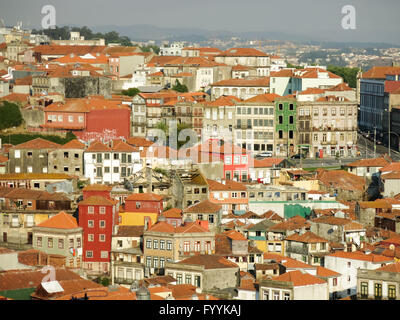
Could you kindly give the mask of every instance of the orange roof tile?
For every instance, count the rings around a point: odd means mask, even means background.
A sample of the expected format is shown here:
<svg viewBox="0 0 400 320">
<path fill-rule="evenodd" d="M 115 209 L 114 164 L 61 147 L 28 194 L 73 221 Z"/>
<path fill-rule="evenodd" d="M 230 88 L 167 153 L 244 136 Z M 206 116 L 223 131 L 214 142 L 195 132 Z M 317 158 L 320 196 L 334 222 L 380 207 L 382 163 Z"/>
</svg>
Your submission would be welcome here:
<svg viewBox="0 0 400 320">
<path fill-rule="evenodd" d="M 374 263 L 378 263 L 389 262 L 393 261 L 393 259 L 382 255 L 372 254 L 374 253 L 366 254 L 360 251 L 353 252 L 335 251 L 337 252 L 327 255 L 327 257 L 335 257 L 347 259 L 358 260 L 366 261 Z"/>
<path fill-rule="evenodd" d="M 186 208 L 183 212 L 186 213 L 214 213 L 218 212 L 222 209 L 222 205 L 216 204 L 207 199 L 192 205 Z"/>
<path fill-rule="evenodd" d="M 62 149 L 85 149 L 86 146 L 78 140 L 77 139 L 73 139 L 60 147 Z"/>
<path fill-rule="evenodd" d="M 78 205 L 98 205 L 107 206 L 111 206 L 115 204 L 114 202 L 101 196 L 92 196 L 78 203 Z"/>
<path fill-rule="evenodd" d="M 181 218 L 182 216 L 182 209 L 174 208 L 170 208 L 172 209 L 167 210 L 162 213 L 163 216 L 167 218 Z"/>
<path fill-rule="evenodd" d="M 234 240 L 245 241 L 249 240 L 247 238 L 243 236 L 243 234 L 235 230 L 230 230 L 223 232 L 229 239 Z"/>
<path fill-rule="evenodd" d="M 276 98 L 281 97 L 280 95 L 273 93 L 264 93 L 266 94 L 261 94 L 251 98 L 250 98 L 244 101 L 247 102 L 255 102 L 259 103 L 270 102 L 274 102 Z"/>
<path fill-rule="evenodd" d="M 221 80 L 210 85 L 212 86 L 227 86 L 248 87 L 269 87 L 270 83 L 270 77 L 261 77 L 263 78 L 249 79 L 235 79 Z"/>
<path fill-rule="evenodd" d="M 341 275 L 341 274 L 334 271 L 321 266 L 318 266 L 316 267 L 317 271 L 317 276 L 320 277 L 326 278 L 331 277 L 337 277 Z"/>
<path fill-rule="evenodd" d="M 400 273 L 400 262 L 396 262 L 396 263 L 389 264 L 384 266 L 377 269 L 375 270 L 380 271 L 391 272 L 396 273 Z"/>
<path fill-rule="evenodd" d="M 217 55 L 217 56 L 226 57 L 231 57 L 229 56 L 238 57 L 267 57 L 269 56 L 265 53 L 259 50 L 252 48 L 231 48 Z"/>
<path fill-rule="evenodd" d="M 307 243 L 318 243 L 323 242 L 328 243 L 329 241 L 315 234 L 310 231 L 307 232 L 301 235 L 295 233 L 285 239 L 287 241 L 291 241 Z"/>
<path fill-rule="evenodd" d="M 216 180 L 207 179 L 207 182 L 209 186 L 210 191 L 247 191 L 247 186 L 243 183 L 231 180 L 220 180 L 223 182 L 214 181 Z"/>
<path fill-rule="evenodd" d="M 231 268 L 239 268 L 238 265 L 222 257 L 215 255 L 196 255 L 180 261 L 179 260 L 178 264 L 199 265 L 204 266 L 206 270 L 207 269 Z"/>
<path fill-rule="evenodd" d="M 45 221 L 37 225 L 37 227 L 51 228 L 62 229 L 74 229 L 79 227 L 77 223 L 75 218 L 68 214 L 62 211 L 61 212 Z"/>
<path fill-rule="evenodd" d="M 12 149 L 18 149 L 16 150 L 23 149 L 57 149 L 61 147 L 62 146 L 58 144 L 41 138 L 37 138 L 32 140 L 31 140 L 17 145 L 12 147 Z"/>
<path fill-rule="evenodd" d="M 93 184 L 91 185 L 85 186 L 83 189 L 83 191 L 111 191 L 112 189 L 112 187 L 110 186 L 98 184 Z"/>
</svg>

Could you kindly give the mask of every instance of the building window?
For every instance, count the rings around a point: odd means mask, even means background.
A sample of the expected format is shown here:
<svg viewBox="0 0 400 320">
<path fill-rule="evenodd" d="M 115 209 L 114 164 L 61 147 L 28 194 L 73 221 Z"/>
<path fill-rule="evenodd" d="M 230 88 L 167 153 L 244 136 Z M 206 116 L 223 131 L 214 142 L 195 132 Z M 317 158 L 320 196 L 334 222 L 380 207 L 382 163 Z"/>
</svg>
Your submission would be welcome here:
<svg viewBox="0 0 400 320">
<path fill-rule="evenodd" d="M 396 286 L 392 285 L 389 285 L 388 288 L 388 299 L 391 300 L 395 300 L 396 298 Z"/>
<path fill-rule="evenodd" d="M 288 292 L 284 293 L 283 301 L 284 300 L 290 300 L 290 293 L 286 293 Z"/>
<path fill-rule="evenodd" d="M 81 248 L 81 238 L 79 237 L 75 240 L 77 240 L 77 248 Z"/>
<path fill-rule="evenodd" d="M 187 274 L 185 277 L 185 284 L 192 284 L 192 276 Z"/>
<path fill-rule="evenodd" d="M 103 259 L 107 259 L 108 257 L 108 251 L 101 251 L 101 258 Z"/>
<path fill-rule="evenodd" d="M 201 277 L 199 276 L 195 276 L 194 278 L 195 284 L 193 284 L 197 287 L 200 287 L 201 285 Z"/>
<path fill-rule="evenodd" d="M 160 240 L 160 250 L 165 250 L 165 240 Z"/>
<path fill-rule="evenodd" d="M 152 240 L 151 239 L 147 239 L 146 243 L 146 247 L 147 249 L 151 249 L 152 247 Z"/>
<path fill-rule="evenodd" d="M 88 220 L 88 226 L 89 228 L 93 228 L 94 226 L 94 220 Z"/>
<path fill-rule="evenodd" d="M 37 237 L 37 247 L 41 247 L 42 245 L 42 237 Z"/>
<path fill-rule="evenodd" d="M 154 238 L 153 243 L 153 249 L 158 249 L 158 240 L 155 240 Z"/>
<path fill-rule="evenodd" d="M 375 283 L 374 287 L 375 299 L 382 299 L 382 284 L 378 283 Z"/>
<path fill-rule="evenodd" d="M 101 214 L 105 214 L 106 212 L 106 208 L 104 207 L 100 207 L 99 210 L 100 215 Z"/>
<path fill-rule="evenodd" d="M 269 290 L 264 290 L 263 293 L 263 300 L 269 300 Z"/>
<path fill-rule="evenodd" d="M 176 275 L 177 284 L 182 284 L 182 274 L 178 273 Z"/>
<path fill-rule="evenodd" d="M 337 286 L 337 278 L 333 278 L 332 283 L 333 286 Z"/>
<path fill-rule="evenodd" d="M 53 238 L 48 238 L 48 248 L 53 248 Z"/>
<path fill-rule="evenodd" d="M 147 258 L 146 256 L 146 267 L 151 267 L 151 264 L 152 258 L 148 256 Z"/>
<path fill-rule="evenodd" d="M 88 213 L 90 214 L 94 214 L 94 207 L 93 206 L 89 206 L 88 209 Z"/>
<path fill-rule="evenodd" d="M 165 258 L 160 258 L 160 268 L 164 268 L 165 264 Z"/>
<path fill-rule="evenodd" d="M 105 234 L 100 234 L 99 237 L 99 241 L 101 242 L 105 242 L 106 241 L 106 237 Z"/>
<path fill-rule="evenodd" d="M 63 249 L 64 247 L 64 240 L 63 239 L 59 239 L 58 242 L 58 247 L 59 249 Z"/>
<path fill-rule="evenodd" d="M 172 242 L 171 241 L 167 241 L 167 250 L 171 251 L 172 249 Z"/>
<path fill-rule="evenodd" d="M 278 291 L 274 291 L 273 294 L 273 300 L 279 300 L 280 292 Z"/>
<path fill-rule="evenodd" d="M 214 222 L 214 215 L 210 214 L 208 217 L 208 220 L 210 224 L 213 224 Z"/>
<path fill-rule="evenodd" d="M 93 251 L 86 251 L 86 258 L 93 258 Z"/>
<path fill-rule="evenodd" d="M 154 268 L 158 268 L 158 257 L 153 257 L 153 266 Z"/>
<path fill-rule="evenodd" d="M 189 252 L 190 250 L 190 243 L 189 241 L 185 241 L 184 244 L 183 248 L 184 252 Z"/>
<path fill-rule="evenodd" d="M 100 228 L 105 228 L 106 225 L 106 221 L 104 220 L 100 220 L 99 223 Z"/>
<path fill-rule="evenodd" d="M 94 240 L 94 234 L 88 234 L 88 242 L 93 242 Z"/>
</svg>

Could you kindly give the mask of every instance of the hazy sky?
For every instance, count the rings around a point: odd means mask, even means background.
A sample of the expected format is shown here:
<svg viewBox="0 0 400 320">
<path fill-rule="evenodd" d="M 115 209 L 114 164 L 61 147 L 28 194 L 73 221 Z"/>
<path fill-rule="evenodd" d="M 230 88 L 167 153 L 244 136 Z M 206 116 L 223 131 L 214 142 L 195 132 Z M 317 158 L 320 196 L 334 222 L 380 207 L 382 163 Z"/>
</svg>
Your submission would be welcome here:
<svg viewBox="0 0 400 320">
<path fill-rule="evenodd" d="M 93 0 L 0 0 L 0 18 L 4 19 L 7 25 L 13 24 L 21 19 L 27 27 L 39 27 L 42 19 L 41 8 L 47 4 L 55 5 L 57 26 L 72 25 L 86 26 L 147 24 L 163 27 L 189 27 L 213 30 L 248 31 L 277 31 L 297 35 L 307 35 L 317 40 L 344 41 L 360 41 L 400 43 L 400 0 L 244 0 Z M 341 8 L 345 5 L 353 5 L 356 10 L 356 30 L 344 30 L 341 26 L 342 15 Z"/>
</svg>

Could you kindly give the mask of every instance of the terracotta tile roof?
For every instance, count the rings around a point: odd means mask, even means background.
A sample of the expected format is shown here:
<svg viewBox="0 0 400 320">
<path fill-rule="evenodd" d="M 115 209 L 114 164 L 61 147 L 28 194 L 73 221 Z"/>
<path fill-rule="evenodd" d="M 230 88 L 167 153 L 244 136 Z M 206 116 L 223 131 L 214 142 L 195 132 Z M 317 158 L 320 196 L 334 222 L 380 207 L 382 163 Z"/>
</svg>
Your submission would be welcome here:
<svg viewBox="0 0 400 320">
<path fill-rule="evenodd" d="M 0 254 L 6 254 L 15 252 L 15 250 L 12 250 L 8 248 L 2 247 L 0 247 Z"/>
<path fill-rule="evenodd" d="M 275 72 L 271 72 L 271 77 L 292 77 L 294 75 L 294 71 L 291 69 L 282 69 L 282 70 Z"/>
<path fill-rule="evenodd" d="M 259 50 L 252 48 L 231 48 L 217 55 L 217 56 L 226 57 L 267 57 L 269 56 L 265 53 Z"/>
<path fill-rule="evenodd" d="M 126 140 L 126 142 L 129 144 L 135 147 L 148 147 L 154 144 L 154 142 L 148 140 L 142 137 L 131 137 Z"/>
<path fill-rule="evenodd" d="M 235 230 L 229 230 L 222 233 L 227 236 L 229 239 L 233 240 L 244 241 L 248 241 L 247 238 L 243 236 L 243 234 Z"/>
<path fill-rule="evenodd" d="M 163 197 L 159 195 L 152 193 L 132 193 L 128 198 L 127 196 L 126 201 L 156 201 L 158 202 L 163 200 Z"/>
<path fill-rule="evenodd" d="M 280 216 L 275 212 L 271 210 L 270 210 L 266 212 L 259 217 L 264 218 L 265 218 L 269 220 L 270 220 L 285 221 L 283 220 L 285 219 Z"/>
<path fill-rule="evenodd" d="M 62 211 L 61 212 L 54 216 L 37 225 L 37 227 L 51 228 L 60 229 L 74 229 L 79 228 L 79 227 L 75 218 L 68 214 Z"/>
<path fill-rule="evenodd" d="M 90 56 L 88 56 L 84 55 L 80 56 L 74 53 L 72 53 L 50 61 L 52 62 L 50 63 L 71 64 L 75 63 L 92 64 L 107 64 L 108 66 L 109 61 L 109 57 L 104 54 L 97 53 Z"/>
<path fill-rule="evenodd" d="M 319 94 L 323 94 L 325 93 L 325 89 L 315 88 L 309 88 L 303 91 L 298 93 L 298 95 L 310 95 Z"/>
<path fill-rule="evenodd" d="M 10 271 L 6 271 L 0 272 L 0 291 L 11 290 L 15 290 L 27 288 L 34 288 L 38 286 L 41 282 L 44 276 L 41 270 L 14 270 Z M 61 268 L 56 268 L 56 277 L 57 281 L 78 279 L 82 278 L 77 274 L 67 269 Z"/>
<path fill-rule="evenodd" d="M 304 218 L 300 216 L 295 216 L 285 221 L 277 224 L 269 228 L 269 231 L 291 231 L 306 228 L 306 229 L 310 227 L 310 223 Z"/>
<path fill-rule="evenodd" d="M 237 289 L 239 290 L 252 291 L 257 291 L 257 284 L 253 281 L 255 280 L 241 280 L 240 285 Z"/>
<path fill-rule="evenodd" d="M 154 276 L 150 278 L 146 278 L 140 281 L 139 280 L 140 285 L 144 284 L 145 286 L 152 285 L 167 285 L 173 282 L 176 282 L 176 279 L 169 275 L 165 275 L 163 276 Z"/>
<path fill-rule="evenodd" d="M 393 162 L 389 164 L 380 169 L 378 170 L 383 173 L 394 172 L 400 171 L 400 162 Z"/>
<path fill-rule="evenodd" d="M 396 179 L 400 179 L 400 171 L 395 172 L 393 171 L 385 174 L 383 174 L 381 175 L 381 179 L 386 180 Z"/>
<path fill-rule="evenodd" d="M 269 87 L 270 85 L 270 77 L 261 77 L 263 78 L 249 79 L 233 79 L 221 80 L 210 85 L 212 86 L 223 86 L 244 87 Z"/>
<path fill-rule="evenodd" d="M 30 296 L 37 299 L 46 300 L 52 300 L 66 295 L 70 295 L 83 290 L 86 289 L 100 288 L 104 288 L 102 285 L 92 281 L 84 279 L 75 279 L 71 280 L 64 280 L 58 281 L 60 285 L 64 290 L 61 292 L 50 294 L 43 288 L 42 284 L 40 284 L 35 291 Z"/>
<path fill-rule="evenodd" d="M 254 161 L 254 168 L 271 168 L 275 166 L 280 164 L 284 159 L 282 158 L 268 158 L 260 160 L 256 159 L 252 160 Z"/>
<path fill-rule="evenodd" d="M 396 262 L 396 263 L 389 264 L 384 266 L 377 269 L 375 270 L 379 271 L 382 271 L 396 273 L 400 273 L 400 262 Z"/>
<path fill-rule="evenodd" d="M 289 269 L 315 269 L 315 266 L 312 266 L 301 261 L 274 253 L 264 253 L 263 256 L 264 262 L 267 261 L 274 261 L 281 264 L 282 265 L 286 268 Z"/>
<path fill-rule="evenodd" d="M 261 94 L 253 97 L 246 100 L 244 101 L 247 102 L 263 103 L 268 102 L 274 102 L 276 98 L 281 97 L 280 95 L 273 93 L 264 93 L 266 94 Z"/>
<path fill-rule="evenodd" d="M 107 287 L 100 286 L 100 287 L 84 289 L 77 293 L 64 295 L 57 298 L 54 300 L 71 300 L 72 296 L 76 298 L 83 298 L 85 293 L 88 295 L 89 300 L 137 300 L 136 293 L 131 291 L 127 288 L 120 286 L 116 289 L 111 290 Z M 153 300 L 163 300 L 159 296 L 151 294 L 150 299 Z"/>
<path fill-rule="evenodd" d="M 336 252 L 328 255 L 325 257 L 335 257 L 348 259 L 357 260 L 367 261 L 369 262 L 376 263 L 391 262 L 394 260 L 391 258 L 389 258 L 382 255 L 372 254 L 374 253 L 366 254 L 360 251 L 353 252 L 349 252 L 337 251 Z"/>
<path fill-rule="evenodd" d="M 323 280 L 306 272 L 302 273 L 299 269 L 295 271 L 287 272 L 277 277 L 272 278 L 271 280 L 276 281 L 292 282 L 294 287 L 295 286 L 305 286 L 323 284 L 327 282 Z"/>
<path fill-rule="evenodd" d="M 239 102 L 242 100 L 234 96 L 228 95 L 223 95 L 221 96 L 215 100 L 210 102 L 206 102 L 205 105 L 206 106 L 218 107 L 223 106 L 234 106 L 237 104 L 234 102 Z"/>
<path fill-rule="evenodd" d="M 14 147 L 11 148 L 15 150 L 24 149 L 57 149 L 61 147 L 62 146 L 58 144 L 41 138 L 37 138 L 14 146 Z"/>
<path fill-rule="evenodd" d="M 112 151 L 123 152 L 137 152 L 140 150 L 137 148 L 132 146 L 121 140 L 113 140 L 112 143 L 112 148 L 111 146 Z"/>
<path fill-rule="evenodd" d="M 148 231 L 162 232 L 169 233 L 202 233 L 209 232 L 209 231 L 200 226 L 195 222 L 189 223 L 184 223 L 184 224 L 180 226 L 175 228 L 170 224 L 164 221 L 160 221 L 148 228 Z"/>
<path fill-rule="evenodd" d="M 143 236 L 144 230 L 144 226 L 125 226 L 121 225 L 119 226 L 118 227 L 118 231 L 116 235 L 114 236 L 119 237 L 139 237 Z"/>
<path fill-rule="evenodd" d="M 111 152 L 112 150 L 110 147 L 104 144 L 99 141 L 94 141 L 94 142 L 90 144 L 90 145 L 86 150 L 86 152 Z"/>
<path fill-rule="evenodd" d="M 241 65 L 237 64 L 239 65 L 232 66 L 232 71 L 245 71 L 252 70 L 255 68 L 248 66 Z"/>
<path fill-rule="evenodd" d="M 113 206 L 115 203 L 112 201 L 101 196 L 91 196 L 84 200 L 79 202 L 78 205 L 94 205 L 109 206 Z"/>
<path fill-rule="evenodd" d="M 216 204 L 207 199 L 205 200 L 200 202 L 192 205 L 186 208 L 183 212 L 186 213 L 215 213 L 219 212 L 222 208 L 222 206 L 218 204 Z"/>
<path fill-rule="evenodd" d="M 210 191 L 247 191 L 246 187 L 243 183 L 231 180 L 221 180 L 225 182 L 226 183 L 221 183 L 217 181 L 209 179 L 207 179 L 207 182 L 209 186 Z"/>
<path fill-rule="evenodd" d="M 77 139 L 73 139 L 60 147 L 62 149 L 84 149 L 86 148 L 85 144 L 82 143 L 78 140 Z"/>
<path fill-rule="evenodd" d="M 25 76 L 27 77 L 16 79 L 15 80 L 15 85 L 32 85 L 32 76 Z"/>
<path fill-rule="evenodd" d="M 179 264 L 198 265 L 204 266 L 206 270 L 207 269 L 231 268 L 238 268 L 238 265 L 222 257 L 215 255 L 196 255 L 189 258 L 182 260 L 178 262 Z"/>
<path fill-rule="evenodd" d="M 106 49 L 106 46 L 100 46 L 80 45 L 41 45 L 33 48 L 32 50 L 43 55 L 57 55 L 64 56 L 72 53 L 78 55 L 84 55 L 88 53 L 94 54 L 98 52 L 101 52 Z"/>
<path fill-rule="evenodd" d="M 317 276 L 320 277 L 324 278 L 337 277 L 341 276 L 341 274 L 332 270 L 326 268 L 321 266 L 316 266 L 317 272 Z"/>
<path fill-rule="evenodd" d="M 83 189 L 83 191 L 111 191 L 112 189 L 112 187 L 110 186 L 98 184 L 93 184 L 91 185 L 85 186 Z"/>
<path fill-rule="evenodd" d="M 390 198 L 385 198 L 383 199 L 378 199 L 374 201 L 362 201 L 358 202 L 360 207 L 360 208 L 364 209 L 368 208 L 383 209 L 392 209 L 392 205 L 395 204 L 400 204 L 400 201 L 396 199 Z"/>
<path fill-rule="evenodd" d="M 295 233 L 285 239 L 287 241 L 292 241 L 306 243 L 319 243 L 321 242 L 328 243 L 329 241 L 315 234 L 310 231 L 307 232 L 301 235 Z"/>
<path fill-rule="evenodd" d="M 19 93 L 11 93 L 7 95 L 0 98 L 0 100 L 4 101 L 24 103 L 28 103 L 28 100 L 29 94 Z"/>
<path fill-rule="evenodd" d="M 353 91 L 355 90 L 350 87 L 349 87 L 347 83 L 343 82 L 333 87 L 326 89 L 323 90 L 327 91 Z"/>
<path fill-rule="evenodd" d="M 228 237 L 224 234 L 216 234 L 215 237 L 215 254 L 218 255 L 222 255 L 227 256 L 232 255 L 232 250 L 230 242 Z"/>
<path fill-rule="evenodd" d="M 377 79 L 386 79 L 386 74 L 389 74 L 394 71 L 395 72 L 400 72 L 400 67 L 384 66 L 375 66 L 370 69 L 362 74 L 362 78 Z"/>
<path fill-rule="evenodd" d="M 357 222 L 353 221 L 344 226 L 344 230 L 347 231 L 356 231 L 365 230 L 365 227 L 361 224 Z"/>
<path fill-rule="evenodd" d="M 382 157 L 381 158 L 365 159 L 358 160 L 347 165 L 347 166 L 352 167 L 384 167 L 389 164 L 392 163 L 386 159 Z"/>
<path fill-rule="evenodd" d="M 182 216 L 182 209 L 176 208 L 172 208 L 168 210 L 167 210 L 162 213 L 163 216 L 167 218 L 181 218 Z"/>
<path fill-rule="evenodd" d="M 345 190 L 352 190 L 363 191 L 366 185 L 366 182 L 364 178 L 350 173 L 346 171 L 342 170 L 328 170 L 318 169 L 316 179 L 326 186 Z"/>
</svg>

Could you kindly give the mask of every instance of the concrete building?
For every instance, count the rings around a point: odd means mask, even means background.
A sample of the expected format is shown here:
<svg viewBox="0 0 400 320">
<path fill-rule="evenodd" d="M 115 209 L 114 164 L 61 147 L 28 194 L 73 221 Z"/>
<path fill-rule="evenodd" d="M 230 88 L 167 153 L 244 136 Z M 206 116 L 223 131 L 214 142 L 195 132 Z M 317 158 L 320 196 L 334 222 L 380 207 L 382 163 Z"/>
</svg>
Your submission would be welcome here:
<svg viewBox="0 0 400 320">
<path fill-rule="evenodd" d="M 82 143 L 75 139 L 59 147 L 60 148 L 53 151 L 49 152 L 49 160 L 48 169 L 49 173 L 65 173 L 83 177 L 84 173 L 83 160 L 84 151 L 86 146 Z"/>
</svg>

